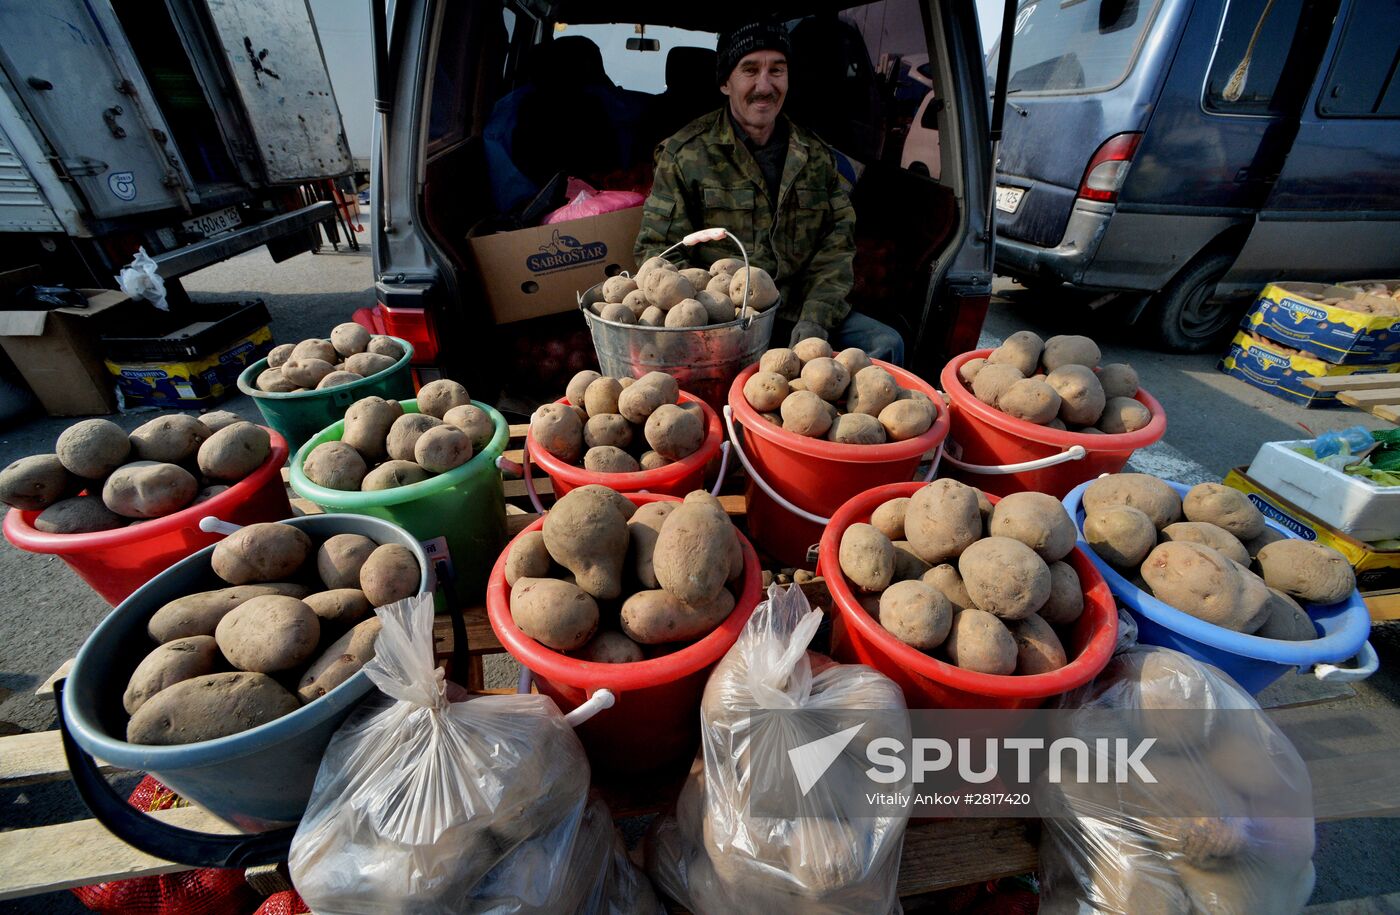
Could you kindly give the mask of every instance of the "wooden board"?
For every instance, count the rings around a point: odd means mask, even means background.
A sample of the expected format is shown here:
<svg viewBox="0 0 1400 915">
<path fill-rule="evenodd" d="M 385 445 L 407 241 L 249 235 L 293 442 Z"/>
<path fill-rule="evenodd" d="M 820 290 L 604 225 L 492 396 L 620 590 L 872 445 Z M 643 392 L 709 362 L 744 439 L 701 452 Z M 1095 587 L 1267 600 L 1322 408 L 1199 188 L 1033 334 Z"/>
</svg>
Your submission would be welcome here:
<svg viewBox="0 0 1400 915">
<path fill-rule="evenodd" d="M 1309 388 L 1322 392 L 1365 391 L 1387 388 L 1400 388 L 1400 373 L 1367 373 L 1341 376 L 1309 378 L 1302 379 L 1302 383 Z"/>
<path fill-rule="evenodd" d="M 1400 382 L 1389 387 L 1376 390 L 1350 391 L 1343 391 L 1337 395 L 1343 403 L 1363 409 L 1370 409 L 1375 406 L 1400 404 Z"/>
<path fill-rule="evenodd" d="M 912 826 L 907 830 L 898 880 L 898 892 L 901 897 L 914 896 L 939 890 L 1034 872 L 1039 864 L 1035 823 L 1021 819 L 977 819 L 959 818 Z"/>
<path fill-rule="evenodd" d="M 69 772 L 59 730 L 50 730 L 9 736 L 0 741 L 0 784 L 6 788 L 18 787 L 31 784 L 69 779 Z M 97 761 L 99 768 L 103 772 L 114 771 L 114 767 L 102 761 Z"/>
<path fill-rule="evenodd" d="M 1400 620 L 1400 589 L 1389 590 L 1362 594 L 1363 599 L 1370 613 L 1372 620 L 1376 622 L 1384 622 Z"/>
</svg>

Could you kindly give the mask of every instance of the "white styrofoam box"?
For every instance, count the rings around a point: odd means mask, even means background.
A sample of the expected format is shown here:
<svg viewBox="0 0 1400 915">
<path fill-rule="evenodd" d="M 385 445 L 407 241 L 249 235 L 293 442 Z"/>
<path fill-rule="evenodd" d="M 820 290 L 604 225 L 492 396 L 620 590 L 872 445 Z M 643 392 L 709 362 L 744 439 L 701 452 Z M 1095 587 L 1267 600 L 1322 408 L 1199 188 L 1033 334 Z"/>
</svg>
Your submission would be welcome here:
<svg viewBox="0 0 1400 915">
<path fill-rule="evenodd" d="M 1360 540 L 1373 541 L 1400 538 L 1400 487 L 1381 487 L 1364 478 L 1347 475 L 1293 449 L 1310 445 L 1308 440 L 1287 442 L 1264 443 L 1248 469 L 1248 476 L 1324 522 Z"/>
</svg>

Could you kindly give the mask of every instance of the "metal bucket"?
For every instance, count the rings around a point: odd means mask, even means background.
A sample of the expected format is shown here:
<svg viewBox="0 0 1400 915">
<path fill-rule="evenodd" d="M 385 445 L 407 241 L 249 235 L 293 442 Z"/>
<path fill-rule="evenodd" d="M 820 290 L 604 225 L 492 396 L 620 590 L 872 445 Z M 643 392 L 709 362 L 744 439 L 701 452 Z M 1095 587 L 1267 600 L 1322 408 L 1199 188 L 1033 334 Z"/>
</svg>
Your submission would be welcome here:
<svg viewBox="0 0 1400 915">
<path fill-rule="evenodd" d="M 682 328 L 651 327 L 607 321 L 594 312 L 593 306 L 603 302 L 601 282 L 578 296 L 579 307 L 590 330 L 602 373 L 610 377 L 640 377 L 655 370 L 674 376 L 680 388 L 703 400 L 718 413 L 726 403 L 731 382 L 745 367 L 757 361 L 768 346 L 781 301 L 760 312 L 744 306 L 738 318 L 722 324 Z M 727 237 L 743 252 L 746 269 L 749 261 L 741 243 L 722 229 L 703 229 L 663 252 L 662 257 L 680 247 Z"/>
</svg>

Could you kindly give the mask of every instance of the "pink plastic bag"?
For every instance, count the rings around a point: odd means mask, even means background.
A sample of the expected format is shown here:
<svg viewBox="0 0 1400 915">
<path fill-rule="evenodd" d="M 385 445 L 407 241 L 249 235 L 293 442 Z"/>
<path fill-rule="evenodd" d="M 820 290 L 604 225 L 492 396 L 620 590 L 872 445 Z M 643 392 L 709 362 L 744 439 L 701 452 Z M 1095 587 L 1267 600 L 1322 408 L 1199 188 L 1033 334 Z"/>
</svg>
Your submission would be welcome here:
<svg viewBox="0 0 1400 915">
<path fill-rule="evenodd" d="M 619 210 L 640 206 L 645 202 L 646 195 L 631 191 L 599 191 L 582 180 L 571 178 L 568 184 L 569 203 L 547 215 L 541 223 L 547 225 L 592 216 L 596 216 Z"/>
</svg>

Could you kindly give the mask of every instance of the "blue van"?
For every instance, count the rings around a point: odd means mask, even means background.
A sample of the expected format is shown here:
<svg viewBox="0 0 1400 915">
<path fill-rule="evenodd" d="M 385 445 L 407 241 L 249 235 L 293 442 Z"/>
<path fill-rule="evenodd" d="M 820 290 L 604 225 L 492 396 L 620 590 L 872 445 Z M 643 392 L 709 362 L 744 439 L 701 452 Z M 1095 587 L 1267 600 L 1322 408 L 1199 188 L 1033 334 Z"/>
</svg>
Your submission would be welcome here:
<svg viewBox="0 0 1400 915">
<path fill-rule="evenodd" d="M 996 187 L 997 270 L 1035 288 L 1067 287 L 1090 294 L 1094 305 L 1120 308 L 1163 348 L 1186 353 L 1216 349 L 1237 323 L 1244 303 L 1268 281 L 1280 279 L 1327 281 L 1400 276 L 1400 4 L 1392 0 L 1021 0 L 1017 12 L 1008 77 L 1008 109 Z"/>
</svg>

